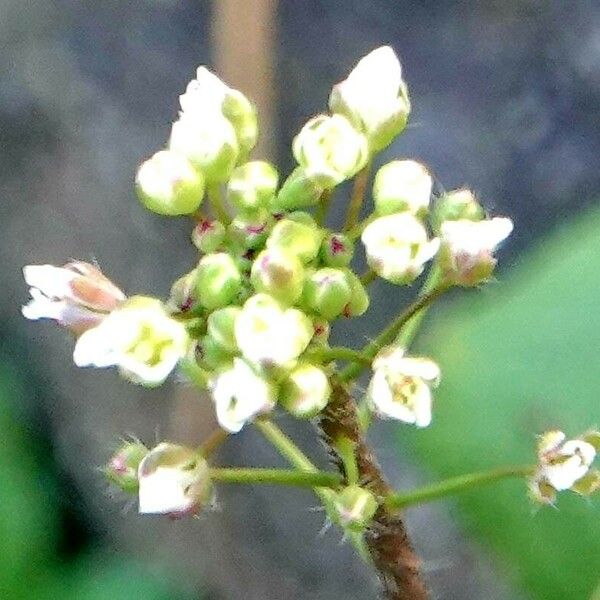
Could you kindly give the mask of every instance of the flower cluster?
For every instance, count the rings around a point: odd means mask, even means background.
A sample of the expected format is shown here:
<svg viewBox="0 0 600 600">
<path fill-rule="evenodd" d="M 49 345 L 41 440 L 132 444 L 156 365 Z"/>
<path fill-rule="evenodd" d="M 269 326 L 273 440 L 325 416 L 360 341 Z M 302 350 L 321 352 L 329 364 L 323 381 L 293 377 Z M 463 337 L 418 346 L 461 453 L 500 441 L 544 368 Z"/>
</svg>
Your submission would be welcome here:
<svg viewBox="0 0 600 600">
<path fill-rule="evenodd" d="M 453 286 L 474 287 L 489 281 L 496 266 L 495 249 L 512 231 L 511 219 L 487 216 L 472 192 L 463 188 L 438 195 L 429 169 L 415 160 L 394 160 L 378 168 L 372 182 L 372 211 L 361 222 L 360 214 L 372 162 L 405 128 L 411 108 L 399 61 L 391 48 L 383 46 L 366 56 L 330 94 L 329 112 L 310 119 L 293 140 L 292 149 L 297 166 L 282 182 L 274 164 L 249 158 L 258 136 L 256 109 L 242 93 L 228 86 L 203 66 L 180 98 L 181 111 L 166 146 L 140 165 L 135 183 L 140 202 L 152 212 L 167 216 L 188 215 L 195 221 L 190 239 L 200 253 L 194 265 L 174 282 L 168 300 L 137 296 L 128 297 L 93 265 L 76 261 L 61 267 L 34 264 L 23 269 L 32 299 L 21 311 L 29 319 L 52 318 L 75 334 L 74 362 L 79 366 L 116 367 L 122 376 L 137 384 L 159 386 L 176 368 L 210 394 L 220 427 L 228 433 L 237 433 L 247 424 L 279 407 L 298 418 L 309 419 L 326 410 L 337 385 L 350 383 L 335 361 L 346 360 L 357 375 L 370 364 L 372 375 L 362 407 L 379 417 L 427 428 L 432 419 L 432 391 L 440 381 L 440 368 L 429 358 L 410 356 L 398 337 L 406 320 L 401 317 L 361 351 L 329 346 L 329 333 L 334 322 L 362 315 L 369 309 L 368 284 L 377 276 L 394 285 L 410 285 L 429 267 L 428 280 L 414 310 L 408 308 L 407 319 L 426 305 L 429 291 L 439 293 Z M 213 475 L 204 452 L 164 442 L 152 449 L 132 440 L 119 449 L 104 471 L 109 479 L 127 492 L 139 493 L 139 512 L 181 515 L 194 514 L 213 499 Z M 530 486 L 537 499 L 552 501 L 555 491 L 571 488 L 579 492 L 598 487 L 598 473 L 588 471 L 598 446 L 597 433 L 567 442 L 561 432 L 546 435 L 540 447 L 540 464 Z M 345 454 L 346 484 L 326 497 L 331 519 L 351 533 L 365 531 L 384 500 L 362 483 L 358 469 Z M 326 227 L 326 210 L 337 186 L 357 176 L 343 231 Z M 370 271 L 360 276 L 352 269 L 357 241 L 361 241 Z"/>
</svg>

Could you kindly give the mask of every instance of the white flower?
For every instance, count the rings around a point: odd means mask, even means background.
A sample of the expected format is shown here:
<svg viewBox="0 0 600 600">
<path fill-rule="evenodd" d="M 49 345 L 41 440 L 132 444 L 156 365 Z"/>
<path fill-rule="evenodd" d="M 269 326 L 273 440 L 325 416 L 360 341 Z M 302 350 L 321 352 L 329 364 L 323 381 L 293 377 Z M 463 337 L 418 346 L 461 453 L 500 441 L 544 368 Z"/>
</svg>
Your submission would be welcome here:
<svg viewBox="0 0 600 600">
<path fill-rule="evenodd" d="M 139 514 L 167 514 L 177 517 L 195 513 L 212 498 L 212 488 L 207 462 L 192 449 L 168 443 L 161 443 L 150 451 L 142 460 L 138 468 L 139 496 Z"/>
<path fill-rule="evenodd" d="M 366 164 L 368 157 L 368 146 L 366 138 L 354 128 L 350 122 L 342 115 L 320 115 L 308 121 L 293 141 L 293 154 L 307 177 L 317 185 L 326 188 L 330 188 L 355 175 Z"/>
<path fill-rule="evenodd" d="M 475 221 L 464 219 L 444 221 L 441 226 L 440 235 L 442 242 L 441 264 L 449 278 L 457 285 L 470 286 L 477 285 L 490 277 L 496 264 L 493 253 L 499 244 L 512 232 L 513 224 L 509 218 L 496 217 L 489 220 Z"/>
<path fill-rule="evenodd" d="M 380 277 L 397 284 L 409 283 L 421 274 L 425 263 L 431 259 L 438 251 L 439 243 L 438 239 L 429 240 L 426 229 L 418 219 L 409 213 L 398 213 L 377 218 L 364 229 L 361 238 L 366 250 L 367 262 Z"/>
<path fill-rule="evenodd" d="M 376 212 L 380 215 L 384 215 L 407 211 L 419 216 L 426 214 L 429 206 L 432 189 L 432 177 L 424 166 L 416 161 L 408 160 L 397 160 L 389 163 L 380 168 L 375 177 L 373 187 L 373 194 Z"/>
<path fill-rule="evenodd" d="M 23 270 L 25 281 L 29 285 L 32 298 L 28 304 L 22 307 L 22 315 L 28 319 L 35 320 L 45 318 L 54 320 L 78 334 L 100 323 L 105 316 L 125 301 L 126 297 L 96 266 L 80 261 L 67 263 L 63 268 L 50 265 L 27 265 Z"/>
<path fill-rule="evenodd" d="M 407 88 L 402 78 L 401 66 L 395 53 L 391 47 L 385 46 L 376 49 L 361 59 L 346 79 L 333 87 L 329 101 L 331 111 L 346 116 L 358 130 L 363 132 L 368 137 L 371 149 L 375 152 L 384 148 L 404 129 L 410 110 Z"/>
<path fill-rule="evenodd" d="M 235 433 L 239 432 L 246 422 L 261 414 L 268 412 L 273 409 L 275 402 L 275 388 L 271 382 L 259 375 L 243 360 L 239 358 L 234 358 L 233 367 L 217 375 L 212 384 L 212 394 L 215 404 L 217 418 L 220 425 L 229 432 Z"/>
<path fill-rule="evenodd" d="M 246 301 L 235 323 L 235 334 L 238 346 L 243 356 L 249 361 L 258 365 L 271 366 L 284 366 L 297 358 L 306 348 L 314 332 L 310 319 L 304 313 L 297 309 L 285 309 L 272 297 L 263 293 L 254 295 Z"/>
<path fill-rule="evenodd" d="M 372 408 L 380 417 L 398 420 L 421 427 L 426 427 L 431 423 L 432 403 L 431 388 L 437 386 L 440 376 L 439 367 L 432 361 L 425 358 L 405 357 L 402 348 L 390 347 L 381 351 L 373 362 L 373 375 L 368 388 L 367 397 Z"/>
<path fill-rule="evenodd" d="M 567 440 L 566 435 L 561 431 L 550 431 L 541 436 L 538 446 L 538 467 L 530 483 L 530 490 L 537 501 L 545 503 L 552 503 L 555 499 L 555 492 L 571 489 L 579 493 L 587 495 L 599 488 L 600 482 L 597 471 L 589 471 L 597 453 L 597 449 L 590 441 L 598 442 L 598 436 L 595 432 L 579 439 Z"/>
<path fill-rule="evenodd" d="M 303 363 L 296 366 L 287 376 L 282 384 L 280 395 L 280 404 L 293 415 L 299 418 L 312 418 L 326 406 L 331 393 L 331 388 L 326 374 L 323 369 L 309 363 Z"/>
<path fill-rule="evenodd" d="M 117 366 L 123 375 L 131 381 L 149 386 L 156 386 L 163 382 L 188 351 L 189 339 L 184 325 L 170 317 L 159 300 L 140 296 L 129 299 L 122 307 L 113 311 L 97 326 L 84 332 L 76 343 L 73 357 L 76 366 L 91 366 L 100 367 Z"/>
</svg>

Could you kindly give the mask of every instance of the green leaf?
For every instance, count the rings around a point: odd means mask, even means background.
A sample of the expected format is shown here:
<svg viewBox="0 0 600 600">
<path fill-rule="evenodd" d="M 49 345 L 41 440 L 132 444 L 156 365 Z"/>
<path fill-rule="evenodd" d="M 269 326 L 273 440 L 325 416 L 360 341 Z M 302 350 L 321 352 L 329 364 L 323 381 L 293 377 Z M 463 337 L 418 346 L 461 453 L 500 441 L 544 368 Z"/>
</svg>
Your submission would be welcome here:
<svg viewBox="0 0 600 600">
<path fill-rule="evenodd" d="M 596 210 L 563 228 L 555 238 L 545 241 L 498 285 L 491 285 L 468 296 L 463 295 L 434 318 L 420 348 L 439 362 L 444 378 L 436 396 L 433 425 L 423 432 L 402 428 L 400 440 L 411 445 L 427 467 L 440 477 L 506 464 L 535 462 L 536 435 L 550 429 L 562 429 L 569 435 L 577 435 L 600 422 L 600 211 Z M 516 480 L 458 497 L 462 520 L 470 531 L 493 548 L 515 580 L 525 587 L 531 597 L 545 600 L 588 599 L 598 584 L 600 569 L 600 505 L 597 496 L 590 501 L 569 492 L 558 494 L 558 510 L 547 508 L 535 509 L 527 499 L 525 483 Z"/>
</svg>

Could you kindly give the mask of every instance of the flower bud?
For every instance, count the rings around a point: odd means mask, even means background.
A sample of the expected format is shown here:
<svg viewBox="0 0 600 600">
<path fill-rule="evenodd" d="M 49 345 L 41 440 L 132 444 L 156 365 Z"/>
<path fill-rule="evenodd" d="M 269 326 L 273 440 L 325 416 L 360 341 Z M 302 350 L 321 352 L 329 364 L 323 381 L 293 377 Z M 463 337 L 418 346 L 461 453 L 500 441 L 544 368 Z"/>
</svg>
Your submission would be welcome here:
<svg viewBox="0 0 600 600">
<path fill-rule="evenodd" d="M 258 121 L 256 107 L 240 92 L 230 88 L 223 101 L 222 110 L 224 115 L 232 124 L 235 130 L 240 149 L 240 157 L 245 158 L 255 146 L 258 138 Z"/>
<path fill-rule="evenodd" d="M 278 173 L 273 165 L 265 161 L 251 161 L 236 168 L 231 175 L 227 188 L 227 199 L 241 211 L 266 208 L 274 196 L 278 185 Z"/>
<path fill-rule="evenodd" d="M 139 491 L 139 514 L 165 514 L 175 517 L 197 514 L 201 508 L 211 501 L 213 496 L 213 487 L 207 462 L 196 451 L 186 447 L 162 442 L 150 451 L 141 462 L 138 469 Z"/>
<path fill-rule="evenodd" d="M 205 335 L 199 340 L 198 349 L 199 360 L 202 367 L 208 370 L 222 370 L 230 367 L 233 360 L 233 354 L 229 351 L 212 335 Z"/>
<path fill-rule="evenodd" d="M 357 485 L 353 485 L 347 487 L 342 491 L 334 496 L 333 504 L 335 512 L 335 519 L 340 526 L 351 531 L 360 532 L 369 526 L 378 507 L 378 503 L 376 498 L 373 493 L 368 490 Z"/>
<path fill-rule="evenodd" d="M 303 169 L 306 176 L 317 185 L 326 189 L 334 187 L 343 181 L 352 177 L 365 166 L 368 159 L 368 146 L 366 138 L 354 129 L 351 123 L 344 117 L 340 115 L 320 115 L 310 120 L 303 128 L 293 141 L 293 155 Z"/>
<path fill-rule="evenodd" d="M 365 247 L 368 265 L 381 277 L 395 284 L 409 284 L 422 273 L 425 263 L 431 259 L 438 251 L 439 239 L 428 240 L 427 231 L 421 222 L 415 217 L 408 213 L 398 213 L 377 218 L 364 229 L 361 238 Z"/>
<path fill-rule="evenodd" d="M 275 224 L 266 243 L 267 248 L 271 249 L 276 247 L 289 252 L 291 254 L 297 256 L 305 265 L 317 257 L 323 237 L 323 232 L 315 225 L 311 225 L 291 219 L 282 219 Z"/>
<path fill-rule="evenodd" d="M 139 487 L 138 480 L 138 466 L 149 451 L 147 447 L 136 439 L 125 443 L 117 450 L 108 463 L 103 469 L 103 472 L 109 482 L 115 485 L 123 491 L 129 494 L 133 494 L 137 493 Z"/>
<path fill-rule="evenodd" d="M 313 327 L 309 318 L 302 312 L 296 309 L 285 309 L 272 297 L 263 293 L 254 295 L 246 301 L 240 314 L 236 319 L 235 328 L 236 341 L 244 357 L 252 363 L 264 366 L 284 366 L 294 360 L 306 349 L 313 335 Z"/>
<path fill-rule="evenodd" d="M 312 319 L 314 333 L 312 338 L 311 343 L 312 344 L 323 346 L 327 344 L 329 337 L 331 328 L 329 322 L 325 319 L 316 317 Z"/>
<path fill-rule="evenodd" d="M 436 201 L 432 214 L 432 229 L 438 234 L 444 221 L 455 221 L 465 219 L 472 221 L 479 221 L 484 219 L 485 215 L 484 211 L 478 200 L 470 190 L 466 189 L 459 189 L 447 193 Z"/>
<path fill-rule="evenodd" d="M 331 388 L 326 373 L 320 368 L 309 363 L 299 363 L 288 375 L 282 383 L 279 398 L 279 402 L 289 413 L 298 418 L 311 418 L 315 416 L 327 405 L 331 392 Z"/>
<path fill-rule="evenodd" d="M 370 302 L 368 294 L 364 286 L 358 277 L 349 269 L 344 269 L 345 276 L 350 286 L 351 292 L 351 296 L 348 304 L 344 307 L 343 314 L 347 317 L 351 317 L 360 316 L 366 312 L 369 306 Z"/>
<path fill-rule="evenodd" d="M 169 149 L 186 157 L 196 169 L 200 170 L 208 183 L 221 182 L 227 180 L 234 168 L 239 156 L 239 147 L 234 128 L 226 118 L 219 114 L 207 115 L 205 119 L 194 116 L 187 116 L 184 112 L 173 125 L 169 142 Z"/>
<path fill-rule="evenodd" d="M 536 501 L 550 504 L 554 502 L 557 492 L 570 489 L 582 495 L 588 495 L 600 488 L 600 472 L 590 470 L 597 453 L 597 447 L 589 441 L 594 441 L 593 433 L 578 439 L 568 440 L 562 431 L 550 431 L 541 436 L 538 445 L 538 467 L 530 482 L 530 492 Z"/>
<path fill-rule="evenodd" d="M 373 374 L 367 392 L 367 400 L 372 409 L 382 418 L 389 419 L 395 419 L 421 427 L 427 427 L 431 421 L 431 412 L 432 399 L 431 388 L 437 386 L 440 378 L 440 369 L 433 361 L 425 358 L 405 357 L 403 349 L 396 347 L 383 348 L 373 361 Z"/>
<path fill-rule="evenodd" d="M 21 309 L 25 318 L 32 320 L 45 318 L 54 320 L 78 335 L 100 323 L 108 313 L 117 308 L 126 300 L 124 293 L 117 287 L 95 266 L 81 261 L 73 261 L 60 268 L 50 265 L 29 265 L 23 268 L 24 279 L 30 287 L 31 301 Z"/>
<path fill-rule="evenodd" d="M 432 178 L 426 168 L 420 163 L 410 160 L 398 160 L 389 163 L 380 168 L 375 177 L 373 187 L 373 195 L 376 214 L 381 215 L 387 215 L 407 211 L 419 217 L 423 217 L 428 211 L 432 188 Z"/>
<path fill-rule="evenodd" d="M 238 348 L 234 333 L 235 327 L 235 321 L 242 309 L 236 306 L 228 306 L 215 311 L 208 316 L 207 323 L 207 330 L 209 335 L 223 348 L 228 352 L 233 353 L 237 352 Z"/>
<path fill-rule="evenodd" d="M 281 302 L 290 305 L 294 304 L 301 298 L 304 282 L 304 268 L 300 260 L 288 252 L 277 247 L 273 247 L 261 252 L 253 263 L 251 274 L 251 281 L 257 292 L 266 292 Z"/>
<path fill-rule="evenodd" d="M 145 207 L 158 214 L 172 216 L 188 214 L 197 210 L 202 201 L 205 187 L 203 174 L 195 169 L 184 155 L 168 150 L 163 150 L 156 153 L 139 167 L 136 178 L 136 188 L 138 197 Z"/>
<path fill-rule="evenodd" d="M 163 382 L 187 352 L 190 342 L 186 329 L 182 324 L 169 316 L 161 302 L 154 298 L 135 296 L 126 301 L 121 307 L 113 311 L 97 326 L 84 332 L 79 338 L 75 347 L 73 356 L 76 366 L 92 366 L 101 368 L 111 366 L 119 366 L 120 373 L 130 381 L 152 387 L 159 385 Z"/>
<path fill-rule="evenodd" d="M 303 300 L 309 308 L 326 319 L 331 320 L 339 316 L 343 313 L 346 306 L 350 301 L 352 294 L 352 288 L 343 270 L 326 267 L 316 271 L 307 279 L 304 287 Z"/>
<path fill-rule="evenodd" d="M 227 306 L 235 299 L 241 288 L 241 275 L 239 269 L 234 260 L 229 254 L 222 252 L 205 255 L 199 262 L 197 269 L 196 291 L 200 304 L 210 310 Z"/>
<path fill-rule="evenodd" d="M 170 296 L 166 306 L 174 312 L 187 312 L 193 309 L 196 301 L 196 289 L 197 269 L 194 269 L 176 280 L 171 287 Z"/>
<path fill-rule="evenodd" d="M 326 236 L 321 245 L 320 254 L 322 260 L 327 266 L 334 267 L 344 267 L 349 265 L 352 259 L 354 252 L 354 245 L 352 240 L 346 235 L 339 233 L 331 233 Z"/>
<path fill-rule="evenodd" d="M 287 211 L 310 206 L 317 204 L 323 192 L 323 187 L 309 177 L 307 173 L 302 167 L 297 167 L 284 182 L 276 196 L 272 200 L 271 205 L 272 211 Z"/>
<path fill-rule="evenodd" d="M 395 137 L 405 128 L 410 110 L 410 103 L 406 85 L 402 78 L 401 66 L 392 48 L 387 45 L 376 49 L 361 59 L 346 79 L 333 87 L 329 101 L 329 106 L 332 112 L 343 115 L 348 118 L 353 125 L 367 136 L 371 152 L 377 152 L 388 146 Z"/>
<path fill-rule="evenodd" d="M 212 384 L 212 394 L 215 404 L 217 418 L 221 427 L 233 433 L 239 432 L 246 422 L 261 414 L 271 411 L 275 405 L 276 397 L 276 388 L 269 380 L 261 375 L 242 359 L 234 358 L 232 367 L 217 375 Z"/>
<path fill-rule="evenodd" d="M 253 249 L 263 246 L 270 232 L 273 222 L 273 218 L 271 214 L 264 209 L 243 213 L 235 217 L 228 227 L 229 238 L 235 245 L 244 250 Z"/>
<path fill-rule="evenodd" d="M 218 250 L 224 241 L 226 232 L 225 227 L 220 221 L 216 220 L 203 218 L 194 228 L 192 232 L 192 242 L 198 250 L 205 254 L 209 254 Z"/>
<path fill-rule="evenodd" d="M 440 254 L 440 266 L 444 270 L 446 277 L 456 285 L 471 287 L 484 282 L 490 278 L 497 262 L 493 255 L 496 248 L 511 232 L 513 228 L 512 220 L 505 218 L 496 217 L 490 220 L 474 221 L 463 219 L 452 221 L 446 221 L 442 224 L 440 233 L 442 242 Z"/>
</svg>

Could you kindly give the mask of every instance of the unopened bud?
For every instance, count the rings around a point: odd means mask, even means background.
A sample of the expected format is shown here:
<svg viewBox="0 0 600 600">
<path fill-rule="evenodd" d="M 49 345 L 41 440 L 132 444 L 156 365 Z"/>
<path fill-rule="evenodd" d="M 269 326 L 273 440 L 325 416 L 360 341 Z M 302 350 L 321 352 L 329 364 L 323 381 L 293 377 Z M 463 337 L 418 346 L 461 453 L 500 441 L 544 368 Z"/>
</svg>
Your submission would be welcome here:
<svg viewBox="0 0 600 600">
<path fill-rule="evenodd" d="M 171 287 L 170 296 L 167 305 L 169 309 L 179 312 L 187 312 L 193 308 L 196 301 L 196 291 L 197 269 L 194 269 L 176 280 Z"/>
<path fill-rule="evenodd" d="M 423 217 L 428 211 L 432 188 L 432 178 L 426 168 L 420 163 L 410 160 L 397 160 L 389 163 L 380 168 L 375 177 L 373 187 L 373 195 L 376 213 L 380 215 L 385 215 L 407 211 L 419 217 Z"/>
<path fill-rule="evenodd" d="M 227 199 L 241 211 L 266 208 L 274 196 L 278 185 L 278 173 L 273 165 L 265 161 L 251 161 L 236 168 L 233 172 L 228 183 L 227 192 Z"/>
<path fill-rule="evenodd" d="M 344 307 L 343 314 L 347 317 L 351 317 L 360 316 L 366 312 L 369 306 L 370 302 L 368 294 L 364 286 L 358 277 L 349 269 L 343 269 L 351 289 L 351 296 L 348 304 Z"/>
<path fill-rule="evenodd" d="M 368 158 L 368 144 L 366 138 L 354 128 L 350 122 L 342 115 L 320 115 L 310 120 L 303 128 L 293 141 L 293 154 L 309 180 L 326 189 L 334 187 L 343 181 L 352 177 L 365 166 Z"/>
<path fill-rule="evenodd" d="M 200 261 L 197 268 L 196 290 L 199 301 L 205 308 L 212 310 L 226 306 L 235 299 L 241 288 L 241 275 L 239 269 L 234 260 L 229 254 L 219 252 L 204 256 Z"/>
<path fill-rule="evenodd" d="M 354 252 L 354 245 L 351 239 L 346 235 L 339 233 L 331 233 L 325 237 L 322 243 L 320 254 L 321 258 L 326 265 L 332 267 L 345 267 L 351 262 Z"/>
<path fill-rule="evenodd" d="M 257 112 L 255 107 L 240 91 L 229 88 L 222 105 L 222 110 L 224 115 L 233 125 L 239 144 L 241 157 L 246 157 L 256 144 L 258 136 L 258 125 Z"/>
<path fill-rule="evenodd" d="M 337 494 L 334 498 L 335 517 L 339 525 L 346 529 L 353 531 L 360 532 L 369 526 L 378 507 L 378 503 L 376 498 L 373 493 L 356 485 L 346 487 L 342 492 Z"/>
<path fill-rule="evenodd" d="M 301 297 L 304 283 L 304 268 L 300 260 L 288 252 L 277 247 L 273 247 L 261 252 L 253 263 L 251 278 L 252 283 L 258 292 L 266 292 L 285 304 L 294 304 Z"/>
<path fill-rule="evenodd" d="M 103 472 L 109 482 L 115 485 L 123 491 L 129 494 L 135 494 L 138 490 L 138 466 L 149 451 L 145 445 L 135 439 L 134 441 L 126 442 L 117 450 L 103 469 Z"/>
<path fill-rule="evenodd" d="M 303 296 L 303 301 L 314 311 L 326 319 L 331 320 L 343 314 L 345 308 L 350 301 L 352 294 L 352 289 L 344 271 L 337 269 L 327 267 L 315 271 L 306 281 Z"/>
<path fill-rule="evenodd" d="M 236 245 L 244 250 L 253 249 L 263 246 L 269 234 L 274 221 L 272 215 L 264 209 L 255 211 L 242 213 L 235 217 L 228 227 L 229 239 Z"/>
<path fill-rule="evenodd" d="M 310 206 L 317 204 L 323 192 L 323 187 L 309 177 L 307 173 L 302 167 L 297 167 L 283 183 L 280 190 L 272 201 L 271 206 L 272 210 L 277 211 L 287 211 Z"/>
<path fill-rule="evenodd" d="M 235 325 L 235 321 L 237 317 L 241 312 L 241 308 L 236 306 L 227 306 L 227 307 L 214 311 L 210 314 L 207 320 L 207 330 L 209 335 L 221 346 L 227 351 L 233 353 L 237 352 L 238 348 L 234 333 Z"/>
<path fill-rule="evenodd" d="M 323 232 L 315 225 L 306 224 L 295 220 L 287 219 L 283 219 L 275 224 L 266 243 L 267 248 L 272 248 L 277 247 L 287 251 L 291 254 L 296 256 L 305 264 L 315 259 L 318 254 L 323 236 Z"/>
<path fill-rule="evenodd" d="M 300 363 L 293 369 L 282 383 L 279 397 L 280 403 L 289 413 L 298 418 L 311 418 L 317 415 L 327 405 L 331 392 L 331 388 L 326 373 L 320 368 L 309 363 Z"/>
<path fill-rule="evenodd" d="M 193 229 L 191 238 L 194 245 L 204 254 L 209 254 L 218 250 L 224 241 L 226 232 L 225 227 L 220 221 L 216 220 L 203 218 Z"/>
<path fill-rule="evenodd" d="M 480 221 L 486 216 L 481 205 L 473 193 L 467 189 L 458 189 L 445 194 L 436 202 L 432 212 L 432 227 L 435 232 L 439 234 L 443 221 L 455 221 L 463 219 L 474 221 Z"/>
<path fill-rule="evenodd" d="M 200 340 L 198 346 L 198 355 L 201 366 L 209 370 L 220 370 L 228 367 L 232 364 L 233 354 L 227 350 L 224 346 L 211 335 L 205 335 Z"/>
</svg>

